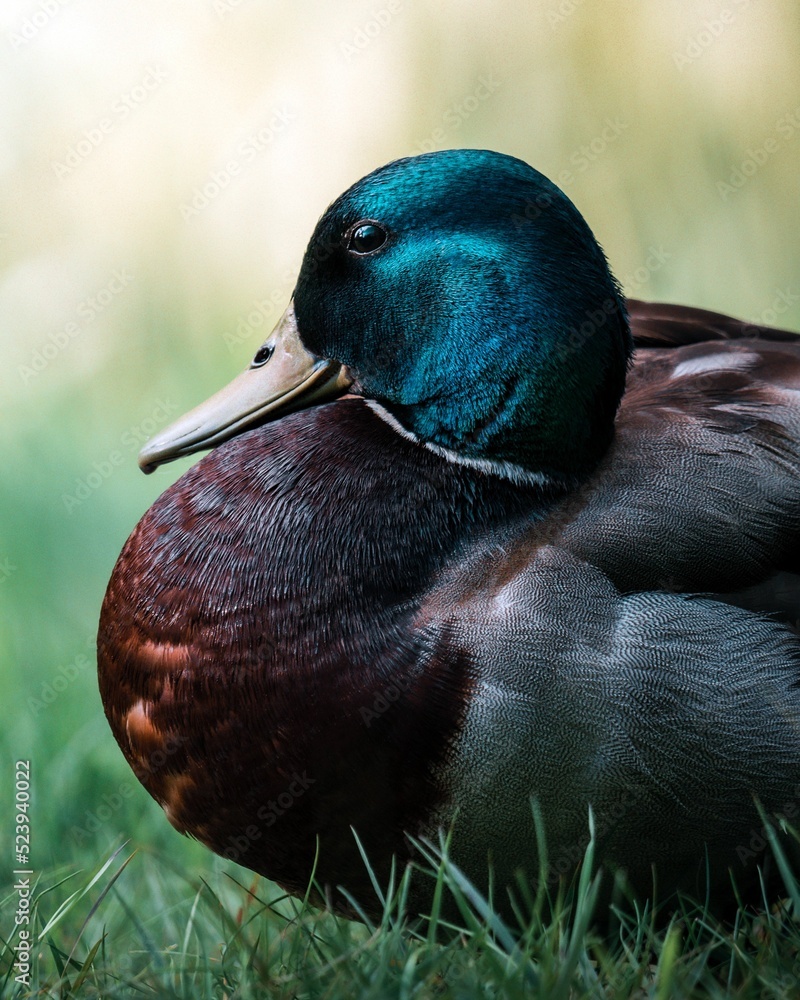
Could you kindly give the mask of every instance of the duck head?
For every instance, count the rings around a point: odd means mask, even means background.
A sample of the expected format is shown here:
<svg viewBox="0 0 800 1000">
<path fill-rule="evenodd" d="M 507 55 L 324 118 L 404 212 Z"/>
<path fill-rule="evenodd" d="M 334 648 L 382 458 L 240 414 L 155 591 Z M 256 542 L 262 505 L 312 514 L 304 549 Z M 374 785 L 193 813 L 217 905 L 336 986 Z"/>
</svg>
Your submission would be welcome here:
<svg viewBox="0 0 800 1000">
<path fill-rule="evenodd" d="M 226 388 L 150 441 L 139 458 L 145 472 L 170 459 L 215 445 L 246 428 L 348 392 L 361 395 L 398 430 L 452 459 L 515 478 L 572 483 L 592 470 L 609 445 L 632 346 L 623 299 L 592 231 L 569 199 L 544 176 L 516 158 L 484 150 L 449 150 L 398 160 L 369 174 L 338 198 L 319 220 L 306 251 L 290 307 L 245 372 Z"/>
</svg>

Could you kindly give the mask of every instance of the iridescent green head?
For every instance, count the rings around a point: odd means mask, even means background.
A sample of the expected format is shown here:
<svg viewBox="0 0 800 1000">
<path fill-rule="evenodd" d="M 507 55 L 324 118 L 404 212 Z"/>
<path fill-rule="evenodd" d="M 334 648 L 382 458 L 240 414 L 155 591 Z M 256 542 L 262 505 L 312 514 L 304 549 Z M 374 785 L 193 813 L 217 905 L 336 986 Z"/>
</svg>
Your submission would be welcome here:
<svg viewBox="0 0 800 1000">
<path fill-rule="evenodd" d="M 162 462 L 222 442 L 246 428 L 347 391 L 360 393 L 399 430 L 454 459 L 518 478 L 572 482 L 591 471 L 609 445 L 632 344 L 622 297 L 590 228 L 567 197 L 545 177 L 518 159 L 484 150 L 450 150 L 399 160 L 369 174 L 337 199 L 319 221 L 305 255 L 290 308 L 241 377 L 150 441 L 139 458 L 147 472 Z"/>
<path fill-rule="evenodd" d="M 563 192 L 522 160 L 484 150 L 450 150 L 399 160 L 369 174 L 337 199 L 323 215 L 308 245 L 294 298 L 299 335 L 311 353 L 343 363 L 355 380 L 354 390 L 379 403 L 403 428 L 421 440 L 470 461 L 511 464 L 546 476 L 571 479 L 590 471 L 609 444 L 631 347 L 624 303 L 602 251 L 585 221 Z"/>
</svg>

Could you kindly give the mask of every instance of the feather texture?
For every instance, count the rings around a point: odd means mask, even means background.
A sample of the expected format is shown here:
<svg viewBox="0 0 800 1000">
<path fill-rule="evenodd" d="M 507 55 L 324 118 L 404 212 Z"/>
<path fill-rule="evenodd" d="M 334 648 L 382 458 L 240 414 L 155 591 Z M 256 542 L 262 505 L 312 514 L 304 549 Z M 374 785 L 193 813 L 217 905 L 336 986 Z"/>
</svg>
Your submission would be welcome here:
<svg viewBox="0 0 800 1000">
<path fill-rule="evenodd" d="M 599 859 L 626 872 L 635 893 L 649 894 L 654 865 L 662 898 L 681 888 L 729 894 L 729 869 L 742 887 L 759 885 L 759 858 L 746 848 L 760 823 L 754 796 L 773 814 L 789 813 L 800 796 L 800 346 L 796 336 L 698 309 L 622 300 L 599 247 L 569 199 L 531 168 L 501 154 L 461 149 L 400 161 L 359 182 L 325 213 L 307 250 L 295 296 L 297 356 L 346 371 L 352 394 L 248 429 L 207 455 L 156 501 L 127 541 L 103 603 L 98 642 L 99 685 L 110 726 L 131 766 L 175 827 L 302 895 L 314 866 L 324 897 L 346 913 L 342 885 L 371 910 L 372 889 L 350 828 L 356 828 L 379 878 L 415 855 L 409 839 L 453 828 L 453 855 L 471 880 L 485 886 L 490 861 L 502 890 L 520 869 L 536 877 L 539 850 L 529 801 L 541 803 L 553 879 L 569 875 L 583 856 L 590 808 L 597 819 Z M 360 218 L 370 238 L 368 253 L 351 247 L 351 235 Z M 411 905 L 426 909 L 426 885 L 417 882 Z"/>
</svg>

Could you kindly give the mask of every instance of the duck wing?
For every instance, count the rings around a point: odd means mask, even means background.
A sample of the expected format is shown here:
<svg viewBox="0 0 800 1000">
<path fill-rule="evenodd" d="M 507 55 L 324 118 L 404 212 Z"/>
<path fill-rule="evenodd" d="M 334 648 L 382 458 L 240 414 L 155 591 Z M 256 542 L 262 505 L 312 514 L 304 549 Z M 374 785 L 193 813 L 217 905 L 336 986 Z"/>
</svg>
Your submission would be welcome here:
<svg viewBox="0 0 800 1000">
<path fill-rule="evenodd" d="M 563 547 L 605 572 L 623 592 L 646 590 L 712 593 L 752 610 L 778 613 L 794 623 L 800 618 L 800 337 L 700 310 L 633 302 L 629 303 L 636 349 L 625 393 L 617 417 L 615 441 L 593 476 L 571 497 L 552 512 L 543 540 Z"/>
<path fill-rule="evenodd" d="M 572 870 L 587 845 L 590 804 L 596 823 L 598 858 L 613 867 L 623 866 L 636 893 L 649 894 L 654 864 L 661 899 L 678 887 L 703 896 L 709 879 L 713 894 L 729 892 L 728 867 L 745 894 L 758 889 L 758 869 L 768 854 L 765 841 L 753 848 L 753 835 L 762 825 L 752 799 L 755 793 L 769 813 L 795 809 L 800 776 L 800 640 L 783 624 L 713 599 L 662 592 L 620 593 L 604 572 L 558 547 L 544 545 L 533 552 L 512 545 L 499 560 L 488 551 L 466 571 L 461 590 L 436 603 L 447 611 L 438 629 L 454 649 L 467 650 L 474 679 L 467 712 L 441 780 L 459 811 L 454 841 L 466 871 L 477 871 L 490 843 L 500 884 L 511 879 L 509 859 L 536 858 L 536 835 L 528 802 L 535 795 L 544 821 L 552 879 Z"/>
<path fill-rule="evenodd" d="M 799 336 L 793 332 L 760 324 L 751 323 L 712 311 L 690 306 L 646 302 L 635 299 L 626 299 L 631 329 L 636 347 L 680 347 L 696 343 L 724 340 L 759 339 L 781 342 L 796 342 Z"/>
</svg>

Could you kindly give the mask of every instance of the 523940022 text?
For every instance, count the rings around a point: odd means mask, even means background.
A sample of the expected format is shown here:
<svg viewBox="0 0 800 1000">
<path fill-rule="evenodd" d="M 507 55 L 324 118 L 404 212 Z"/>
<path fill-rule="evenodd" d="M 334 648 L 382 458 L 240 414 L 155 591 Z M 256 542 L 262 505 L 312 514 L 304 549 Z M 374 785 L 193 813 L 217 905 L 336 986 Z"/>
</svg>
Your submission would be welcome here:
<svg viewBox="0 0 800 1000">
<path fill-rule="evenodd" d="M 16 955 L 14 965 L 15 981 L 26 986 L 30 986 L 30 965 L 31 939 L 30 913 L 31 899 L 31 856 L 30 852 L 31 838 L 30 812 L 31 796 L 31 769 L 29 760 L 18 760 L 15 765 L 14 792 L 15 826 L 13 873 L 15 877 L 14 888 L 16 895 L 15 927 L 16 939 L 14 945 Z"/>
</svg>

